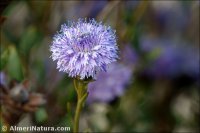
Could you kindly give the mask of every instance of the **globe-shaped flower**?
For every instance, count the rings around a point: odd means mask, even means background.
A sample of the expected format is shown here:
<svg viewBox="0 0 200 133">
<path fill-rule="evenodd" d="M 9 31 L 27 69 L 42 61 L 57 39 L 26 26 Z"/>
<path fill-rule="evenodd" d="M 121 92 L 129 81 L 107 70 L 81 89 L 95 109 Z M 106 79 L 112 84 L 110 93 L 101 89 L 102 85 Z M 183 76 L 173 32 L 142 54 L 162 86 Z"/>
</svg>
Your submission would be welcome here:
<svg viewBox="0 0 200 133">
<path fill-rule="evenodd" d="M 79 77 L 82 79 L 90 77 L 95 78 L 97 73 L 100 71 L 106 71 L 106 66 L 111 63 L 117 60 L 118 56 L 117 54 L 118 48 L 116 41 L 115 31 L 112 30 L 111 27 L 105 26 L 97 22 L 92 18 L 88 23 L 86 19 L 79 19 L 78 22 L 68 22 L 68 25 L 64 24 L 61 26 L 61 30 L 54 36 L 52 45 L 50 47 L 50 51 L 52 52 L 52 56 L 51 56 L 54 61 L 57 60 L 57 70 L 65 72 L 71 77 Z"/>
</svg>

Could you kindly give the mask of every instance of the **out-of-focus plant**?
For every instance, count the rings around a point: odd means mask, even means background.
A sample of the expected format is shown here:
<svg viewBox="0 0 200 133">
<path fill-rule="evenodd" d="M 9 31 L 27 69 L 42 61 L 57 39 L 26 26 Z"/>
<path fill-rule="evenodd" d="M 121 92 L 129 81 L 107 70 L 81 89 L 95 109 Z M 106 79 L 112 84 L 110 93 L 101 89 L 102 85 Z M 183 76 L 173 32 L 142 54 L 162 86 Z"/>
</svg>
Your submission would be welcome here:
<svg viewBox="0 0 200 133">
<path fill-rule="evenodd" d="M 147 131 L 164 132 L 194 132 L 199 131 L 199 87 L 199 1 L 111 1 L 107 0 L 103 1 L 9 1 L 5 0 L 1 2 L 0 17 L 1 30 L 0 49 L 0 71 L 9 78 L 2 83 L 4 87 L 11 89 L 8 84 L 11 81 L 17 79 L 21 85 L 26 78 L 31 82 L 31 93 L 37 92 L 45 96 L 47 102 L 44 107 L 38 109 L 19 120 L 16 124 L 43 126 L 73 126 L 73 119 L 76 102 L 76 93 L 70 78 L 64 73 L 60 73 L 55 69 L 56 63 L 51 61 L 49 49 L 49 45 L 52 41 L 52 37 L 61 24 L 68 20 L 72 20 L 80 18 L 94 18 L 116 29 L 117 40 L 119 47 L 120 59 L 108 68 L 106 72 L 99 72 L 99 76 L 96 81 L 89 83 L 89 90 L 88 103 L 91 99 L 89 106 L 85 106 L 81 113 L 79 125 L 81 131 L 108 132 L 143 132 Z M 78 42 L 85 39 L 86 35 L 81 39 L 75 41 Z M 106 93 L 107 99 L 102 95 Z M 1 76 L 1 80 L 6 76 Z M 109 90 L 119 90 L 118 92 Z M 1 107 L 6 105 L 1 103 Z M 23 109 L 20 113 L 24 114 Z M 99 83 L 100 80 L 105 83 Z"/>
<path fill-rule="evenodd" d="M 40 94 L 38 93 L 30 92 L 30 86 L 28 83 L 28 81 L 23 81 L 22 83 L 18 83 L 15 81 L 11 81 L 9 87 L 6 87 L 9 85 L 5 85 L 5 82 L 4 84 L 2 79 L 1 78 L 0 89 L 1 94 L 0 96 L 0 100 L 2 104 L 1 107 L 1 112 L 3 119 L 3 123 L 4 123 L 9 126 L 17 124 L 24 113 L 31 112 L 35 112 L 38 108 L 39 106 L 44 105 L 45 101 L 44 97 Z"/>
</svg>

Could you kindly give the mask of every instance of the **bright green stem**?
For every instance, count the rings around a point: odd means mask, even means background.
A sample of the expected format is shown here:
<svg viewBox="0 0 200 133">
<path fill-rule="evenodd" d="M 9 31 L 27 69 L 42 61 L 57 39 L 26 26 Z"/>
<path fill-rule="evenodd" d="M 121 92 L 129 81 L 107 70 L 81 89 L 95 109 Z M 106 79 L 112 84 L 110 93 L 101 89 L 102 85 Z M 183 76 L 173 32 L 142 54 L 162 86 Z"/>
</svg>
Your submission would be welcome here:
<svg viewBox="0 0 200 133">
<path fill-rule="evenodd" d="M 79 122 L 80 114 L 86 99 L 88 95 L 87 88 L 87 86 L 88 82 L 86 81 L 81 80 L 77 79 L 74 79 L 74 86 L 77 93 L 77 104 L 74 120 L 74 124 L 73 131 L 74 133 L 79 132 Z"/>
</svg>

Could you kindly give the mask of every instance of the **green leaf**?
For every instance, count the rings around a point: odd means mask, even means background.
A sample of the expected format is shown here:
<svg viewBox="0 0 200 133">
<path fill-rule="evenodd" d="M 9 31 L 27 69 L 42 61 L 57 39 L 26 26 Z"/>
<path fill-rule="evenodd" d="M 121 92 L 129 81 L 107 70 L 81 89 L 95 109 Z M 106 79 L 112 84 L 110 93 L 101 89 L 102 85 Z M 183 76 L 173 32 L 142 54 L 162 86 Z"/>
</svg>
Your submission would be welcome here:
<svg viewBox="0 0 200 133">
<path fill-rule="evenodd" d="M 21 53 L 25 55 L 29 54 L 31 49 L 34 45 L 39 44 L 37 43 L 41 40 L 42 36 L 41 35 L 34 26 L 30 26 L 30 28 L 29 26 L 23 35 L 20 41 L 19 45 L 19 49 Z"/>
<path fill-rule="evenodd" d="M 5 68 L 7 62 L 8 54 L 8 49 L 7 49 L 1 53 L 0 62 L 1 60 L 0 65 L 0 71 Z"/>
<path fill-rule="evenodd" d="M 9 46 L 9 52 L 7 66 L 8 72 L 11 78 L 13 78 L 20 81 L 23 79 L 23 75 L 21 62 L 18 54 L 15 47 L 13 46 Z"/>
<path fill-rule="evenodd" d="M 42 123 L 46 121 L 48 117 L 46 110 L 44 108 L 40 108 L 36 111 L 35 116 L 35 118 L 38 123 Z"/>
</svg>

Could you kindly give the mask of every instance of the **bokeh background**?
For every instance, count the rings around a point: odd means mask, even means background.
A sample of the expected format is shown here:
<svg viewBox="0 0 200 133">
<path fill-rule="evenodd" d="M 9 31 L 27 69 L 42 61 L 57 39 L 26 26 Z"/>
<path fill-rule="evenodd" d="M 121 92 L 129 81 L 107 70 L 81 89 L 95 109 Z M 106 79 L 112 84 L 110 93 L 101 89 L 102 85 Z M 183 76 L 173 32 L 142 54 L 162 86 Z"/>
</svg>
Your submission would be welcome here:
<svg viewBox="0 0 200 133">
<path fill-rule="evenodd" d="M 81 131 L 104 132 L 117 132 L 115 131 L 134 132 L 198 132 L 200 123 L 200 97 L 199 46 L 199 13 L 200 1 L 192 1 L 121 1 L 113 0 L 101 1 L 45 1 L 34 0 L 22 1 L 6 1 L 1 1 L 1 34 L 0 47 L 1 63 L 0 67 L 1 85 L 1 127 L 7 119 L 7 125 L 17 124 L 23 126 L 35 125 L 40 126 L 68 126 L 72 127 L 72 123 L 76 104 L 76 96 L 73 85 L 72 79 L 68 78 L 67 74 L 60 72 L 56 69 L 56 62 L 53 62 L 50 56 L 49 46 L 51 45 L 53 36 L 60 28 L 61 24 L 65 23 L 69 20 L 77 21 L 78 18 L 95 18 L 98 22 L 102 21 L 105 25 L 109 25 L 116 30 L 117 40 L 120 50 L 120 58 L 118 62 L 110 66 L 107 73 L 101 73 L 98 77 L 97 81 L 89 84 L 89 97 L 81 115 L 80 127 Z M 33 98 L 32 94 L 37 94 L 38 97 Z M 24 91 L 14 91 L 20 89 Z"/>
</svg>

